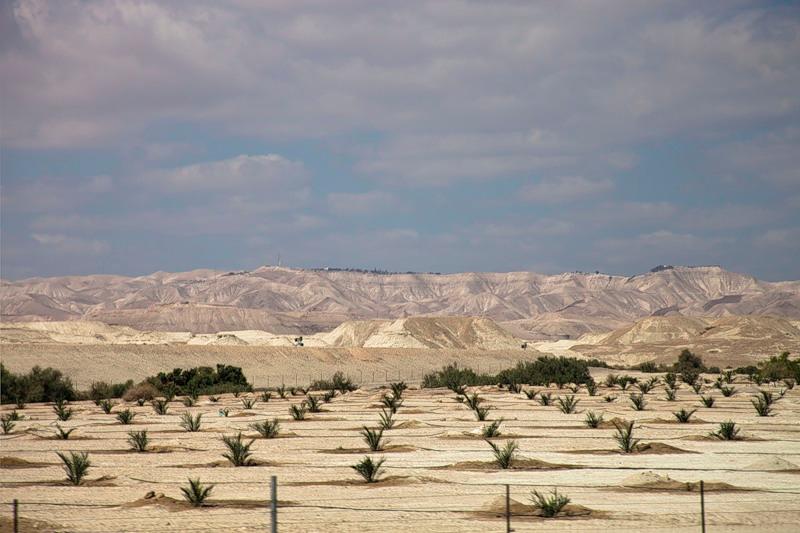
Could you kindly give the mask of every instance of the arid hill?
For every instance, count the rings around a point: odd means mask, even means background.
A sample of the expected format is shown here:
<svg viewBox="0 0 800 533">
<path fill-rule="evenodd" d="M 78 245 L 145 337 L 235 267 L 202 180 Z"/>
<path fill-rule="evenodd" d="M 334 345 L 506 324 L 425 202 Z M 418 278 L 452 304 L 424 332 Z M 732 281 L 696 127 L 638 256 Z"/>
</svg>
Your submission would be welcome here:
<svg viewBox="0 0 800 533">
<path fill-rule="evenodd" d="M 3 281 L 0 287 L 0 312 L 3 321 L 93 320 L 153 331 L 189 331 L 197 333 L 244 330 L 263 330 L 277 333 L 309 335 L 331 330 L 347 320 L 395 319 L 416 316 L 481 316 L 493 319 L 517 337 L 546 339 L 575 338 L 585 333 L 610 331 L 644 317 L 680 314 L 685 316 L 770 315 L 800 318 L 800 282 L 767 282 L 716 267 L 671 267 L 631 277 L 583 273 L 544 275 L 530 272 L 437 274 L 389 274 L 263 267 L 249 272 L 227 272 L 200 270 L 181 273 L 157 273 L 139 277 L 96 275 Z"/>
</svg>

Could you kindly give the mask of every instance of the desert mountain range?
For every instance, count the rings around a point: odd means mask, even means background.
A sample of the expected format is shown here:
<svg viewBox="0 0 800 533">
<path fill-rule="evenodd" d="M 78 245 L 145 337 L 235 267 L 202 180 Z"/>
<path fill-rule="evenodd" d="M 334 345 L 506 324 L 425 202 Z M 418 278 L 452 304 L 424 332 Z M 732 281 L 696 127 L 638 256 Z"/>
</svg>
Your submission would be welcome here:
<svg viewBox="0 0 800 533">
<path fill-rule="evenodd" d="M 607 332 L 646 317 L 678 315 L 689 317 L 722 317 L 732 315 L 769 315 L 800 319 L 800 281 L 768 282 L 717 267 L 664 267 L 631 277 L 592 273 L 567 273 L 549 276 L 530 272 L 434 274 L 393 274 L 265 267 L 238 273 L 202 269 L 180 273 L 159 272 L 139 277 L 100 275 L 35 278 L 0 282 L 0 313 L 4 322 L 89 320 L 132 327 L 141 331 L 185 331 L 195 333 L 214 333 L 224 331 L 260 330 L 281 334 L 311 335 L 332 330 L 347 320 L 388 320 L 419 316 L 477 316 L 492 319 L 515 337 L 540 340 L 574 339 L 585 333 Z"/>
</svg>

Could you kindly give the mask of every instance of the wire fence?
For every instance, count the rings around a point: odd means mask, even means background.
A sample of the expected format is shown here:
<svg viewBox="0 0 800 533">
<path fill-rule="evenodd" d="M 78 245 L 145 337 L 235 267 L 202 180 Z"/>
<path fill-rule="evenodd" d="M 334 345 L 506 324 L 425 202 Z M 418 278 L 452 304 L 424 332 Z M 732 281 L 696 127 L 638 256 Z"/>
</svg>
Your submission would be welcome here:
<svg viewBox="0 0 800 533">
<path fill-rule="evenodd" d="M 3 515 L 8 517 L 13 533 L 43 528 L 61 531 L 217 531 L 221 528 L 238 531 L 275 531 L 338 530 L 345 526 L 370 528 L 370 524 L 390 530 L 483 531 L 506 531 L 530 529 L 609 529 L 616 531 L 699 530 L 744 527 L 790 525 L 800 523 L 800 485 L 776 489 L 706 490 L 702 482 L 692 490 L 647 490 L 614 486 L 566 485 L 555 486 L 547 483 L 453 483 L 430 485 L 422 492 L 417 485 L 412 493 L 404 492 L 402 488 L 415 485 L 387 485 L 381 495 L 352 494 L 324 496 L 319 489 L 299 491 L 290 482 L 277 489 L 264 482 L 264 500 L 209 500 L 203 508 L 195 510 L 182 501 L 152 499 L 152 507 L 140 500 L 134 504 L 123 502 L 96 502 L 42 501 L 21 499 L 3 503 Z M 544 518 L 533 502 L 533 490 L 549 498 L 556 491 L 570 500 L 553 519 Z M 160 504 L 182 512 L 166 513 L 154 511 Z M 279 499 L 278 492 L 287 493 L 286 499 Z"/>
</svg>

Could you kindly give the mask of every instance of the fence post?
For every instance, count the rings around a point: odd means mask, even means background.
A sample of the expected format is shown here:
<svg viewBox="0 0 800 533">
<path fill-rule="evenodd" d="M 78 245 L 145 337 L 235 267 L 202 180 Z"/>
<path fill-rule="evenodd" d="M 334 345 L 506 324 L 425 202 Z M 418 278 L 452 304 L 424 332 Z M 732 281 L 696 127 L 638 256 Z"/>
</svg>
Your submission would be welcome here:
<svg viewBox="0 0 800 533">
<path fill-rule="evenodd" d="M 271 478 L 271 504 L 270 508 L 271 516 L 271 533 L 277 533 L 277 477 L 273 475 Z"/>
<path fill-rule="evenodd" d="M 13 499 L 13 533 L 19 533 L 19 522 L 18 518 L 19 512 L 18 513 L 19 504 L 18 499 Z"/>
<path fill-rule="evenodd" d="M 506 520 L 506 532 L 509 533 L 512 531 L 511 526 L 510 498 L 510 485 L 506 484 L 505 486 L 506 490 L 506 502 L 505 506 Z"/>
<path fill-rule="evenodd" d="M 706 533 L 705 516 L 704 493 L 704 481 L 700 479 L 700 496 L 701 518 L 701 525 L 702 533 Z"/>
</svg>

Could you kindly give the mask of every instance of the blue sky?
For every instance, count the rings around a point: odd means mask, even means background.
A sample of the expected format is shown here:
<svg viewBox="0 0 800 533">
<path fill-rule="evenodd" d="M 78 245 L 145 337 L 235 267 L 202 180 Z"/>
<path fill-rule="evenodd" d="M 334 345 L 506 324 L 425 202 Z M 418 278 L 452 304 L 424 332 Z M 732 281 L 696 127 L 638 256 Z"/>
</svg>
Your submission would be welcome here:
<svg viewBox="0 0 800 533">
<path fill-rule="evenodd" d="M 658 264 L 716 264 L 771 280 L 800 278 L 800 6 L 789 2 L 478 2 L 447 0 L 425 2 L 297 1 L 251 2 L 45 1 L 25 0 L 0 6 L 2 273 L 3 278 L 100 273 L 133 274 L 201 268 L 244 269 L 283 260 L 284 265 L 381 268 L 398 271 L 595 271 L 635 274 Z"/>
</svg>

